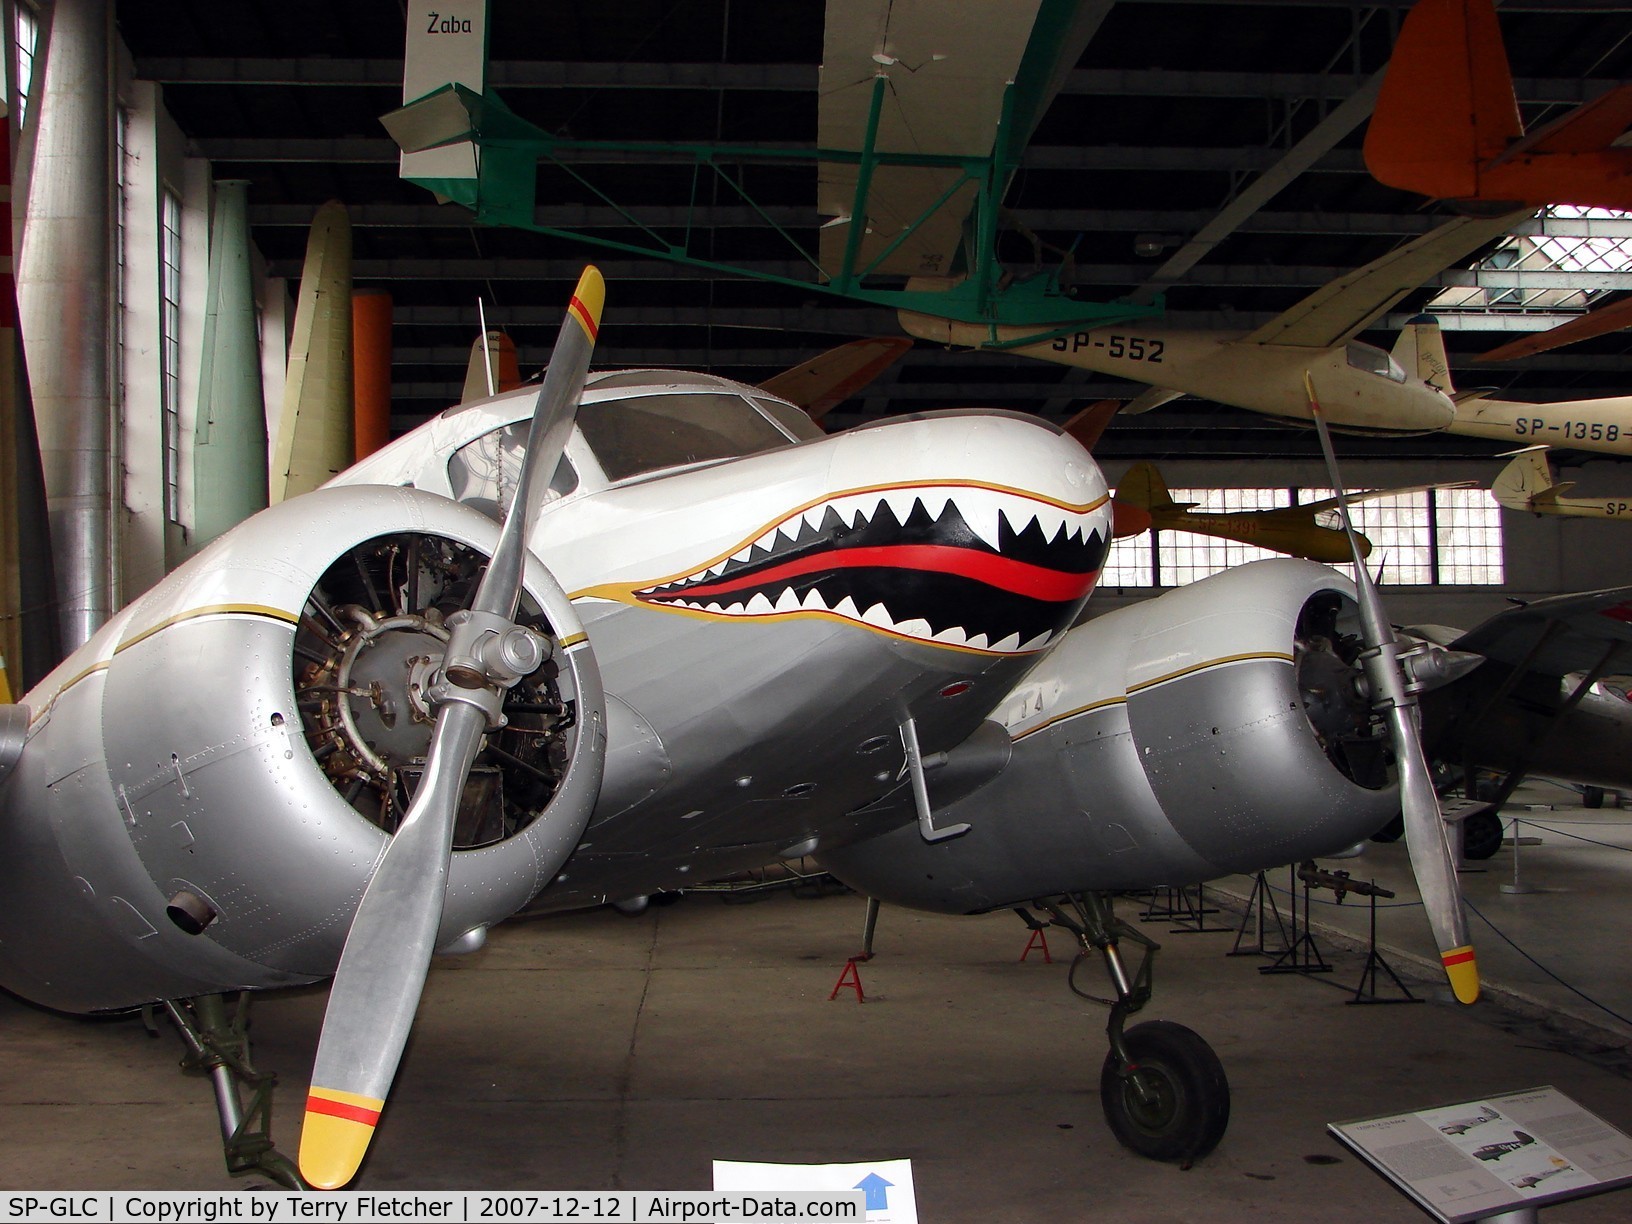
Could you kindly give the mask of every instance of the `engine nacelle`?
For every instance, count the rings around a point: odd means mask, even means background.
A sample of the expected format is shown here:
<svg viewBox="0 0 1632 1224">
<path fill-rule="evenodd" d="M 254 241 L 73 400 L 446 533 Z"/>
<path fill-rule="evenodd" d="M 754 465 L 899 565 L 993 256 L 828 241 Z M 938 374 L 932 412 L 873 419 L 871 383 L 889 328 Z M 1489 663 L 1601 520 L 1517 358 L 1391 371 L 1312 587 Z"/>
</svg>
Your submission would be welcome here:
<svg viewBox="0 0 1632 1224">
<path fill-rule="evenodd" d="M 0 794 L 0 985 L 47 1006 L 79 1011 L 128 1007 L 161 998 L 310 981 L 333 973 L 360 897 L 414 788 L 435 718 L 424 692 L 441 661 L 445 615 L 465 605 L 498 538 L 497 524 L 458 503 L 406 488 L 329 488 L 274 506 L 225 535 L 126 609 L 23 699 L 33 716 L 19 761 Z M 520 908 L 554 875 L 579 838 L 596 798 L 605 748 L 604 697 L 584 633 L 564 593 L 537 561 L 529 557 L 521 613 L 549 644 L 549 658 L 507 700 L 508 728 L 490 733 L 461 805 L 438 944 L 471 947 L 485 927 Z"/>
<path fill-rule="evenodd" d="M 994 715 L 1014 742 L 1008 762 L 984 787 L 935 807 L 938 827 L 968 821 L 973 829 L 957 839 L 928 844 L 914 825 L 821 855 L 823 866 L 867 895 L 914 907 L 956 913 L 982 911 L 1076 890 L 1115 890 L 1190 883 L 1334 852 L 1371 834 L 1398 811 L 1397 791 L 1387 781 L 1384 752 L 1355 662 L 1358 646 L 1353 585 L 1325 565 L 1274 559 L 1244 566 L 1095 619 L 1072 630 Z"/>
</svg>

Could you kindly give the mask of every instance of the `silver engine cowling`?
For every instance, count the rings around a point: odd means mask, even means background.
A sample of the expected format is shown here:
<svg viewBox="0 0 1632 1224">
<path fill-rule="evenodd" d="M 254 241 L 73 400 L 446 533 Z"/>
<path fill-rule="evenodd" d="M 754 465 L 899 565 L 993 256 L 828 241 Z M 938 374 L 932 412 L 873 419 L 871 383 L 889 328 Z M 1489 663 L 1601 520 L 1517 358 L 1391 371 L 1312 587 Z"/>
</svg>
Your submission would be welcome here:
<svg viewBox="0 0 1632 1224">
<path fill-rule="evenodd" d="M 822 854 L 823 866 L 862 892 L 891 902 L 946 912 L 976 912 L 1076 890 L 1115 890 L 1194 882 L 1334 852 L 1371 834 L 1399 810 L 1387 773 L 1388 751 L 1358 668 L 1358 627 L 1352 584 L 1326 565 L 1276 559 L 1243 566 L 1077 626 L 993 715 L 1013 744 L 1006 765 L 983 787 L 936 802 L 936 771 L 928 774 L 937 827 L 968 821 L 972 831 L 954 840 L 927 844 L 914 826 Z"/>
<path fill-rule="evenodd" d="M 329 488 L 273 507 L 225 535 L 126 609 L 23 700 L 35 714 L 17 767 L 0 788 L 0 985 L 48 1006 L 80 1011 L 127 1007 L 162 998 L 307 981 L 332 974 L 362 893 L 417 783 L 435 714 L 424 693 L 441 660 L 446 615 L 464 606 L 497 540 L 498 525 L 458 503 L 407 488 Z M 605 747 L 604 696 L 582 629 L 563 591 L 530 557 L 520 615 L 549 643 L 546 660 L 508 695 L 505 727 L 491 732 L 464 791 L 438 943 L 473 947 L 486 927 L 519 909 L 548 882 L 576 844 L 598 793 Z"/>
</svg>

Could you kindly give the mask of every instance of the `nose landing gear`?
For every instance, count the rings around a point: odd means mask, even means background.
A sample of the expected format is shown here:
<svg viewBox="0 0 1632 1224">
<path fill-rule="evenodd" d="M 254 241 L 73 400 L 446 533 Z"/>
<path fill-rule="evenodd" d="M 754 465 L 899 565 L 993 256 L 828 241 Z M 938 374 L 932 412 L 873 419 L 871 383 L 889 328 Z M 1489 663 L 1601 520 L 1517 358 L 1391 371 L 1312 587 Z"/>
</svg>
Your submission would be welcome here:
<svg viewBox="0 0 1632 1224">
<path fill-rule="evenodd" d="M 1146 1022 L 1124 1030 L 1126 1018 L 1143 1007 L 1151 998 L 1153 956 L 1160 946 L 1116 917 L 1110 892 L 1072 894 L 1040 904 L 1055 924 L 1075 934 L 1081 947 L 1068 979 L 1075 994 L 1110 1006 L 1107 1030 L 1110 1046 L 1100 1080 L 1102 1105 L 1111 1131 L 1124 1146 L 1146 1158 L 1189 1164 L 1213 1151 L 1227 1129 L 1230 1107 L 1229 1086 L 1221 1063 L 1209 1045 L 1189 1027 L 1166 1021 Z M 1077 987 L 1075 977 L 1091 950 L 1099 952 L 1116 993 L 1115 999 L 1101 999 Z M 1142 955 L 1138 969 L 1130 979 L 1118 943 L 1125 939 L 1141 945 Z"/>
</svg>

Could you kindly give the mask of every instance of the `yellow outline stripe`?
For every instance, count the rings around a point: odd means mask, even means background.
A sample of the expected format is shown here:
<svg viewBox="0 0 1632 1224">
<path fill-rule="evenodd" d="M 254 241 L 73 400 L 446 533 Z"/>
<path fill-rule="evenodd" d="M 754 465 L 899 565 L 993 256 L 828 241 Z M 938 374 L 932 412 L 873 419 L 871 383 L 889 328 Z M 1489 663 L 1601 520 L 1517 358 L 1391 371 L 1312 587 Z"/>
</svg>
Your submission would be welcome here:
<svg viewBox="0 0 1632 1224">
<path fill-rule="evenodd" d="M 1081 716 L 1102 708 L 1126 703 L 1128 696 L 1179 678 L 1216 667 L 1249 660 L 1267 660 L 1294 663 L 1293 655 L 1282 652 L 1247 652 L 1226 656 L 1192 665 L 1137 684 L 1129 688 L 1125 696 L 1106 698 L 1062 712 L 1013 736 L 1015 742 L 1047 729 L 1058 723 Z"/>
<path fill-rule="evenodd" d="M 168 618 L 119 643 L 113 650 L 114 656 L 172 626 L 188 621 L 210 616 L 243 615 L 253 616 L 293 625 L 298 623 L 299 617 L 281 608 L 255 604 L 221 604 L 194 609 Z M 95 673 L 107 670 L 113 660 L 111 656 L 86 668 L 61 685 L 30 719 L 31 726 L 49 713 L 61 696 L 73 687 Z"/>
<path fill-rule="evenodd" d="M 1076 514 L 1086 514 L 1111 501 L 1109 492 L 1090 503 L 1073 504 L 1038 495 L 1013 487 L 978 481 L 906 481 L 866 486 L 826 493 L 782 514 L 753 531 L 732 547 L 704 561 L 665 577 L 624 584 L 602 584 L 573 591 L 568 599 L 597 598 L 626 603 L 640 603 L 632 597 L 635 590 L 658 586 L 699 573 L 727 559 L 781 524 L 818 506 L 847 497 L 901 490 L 919 490 L 968 488 L 1007 494 Z"/>
</svg>

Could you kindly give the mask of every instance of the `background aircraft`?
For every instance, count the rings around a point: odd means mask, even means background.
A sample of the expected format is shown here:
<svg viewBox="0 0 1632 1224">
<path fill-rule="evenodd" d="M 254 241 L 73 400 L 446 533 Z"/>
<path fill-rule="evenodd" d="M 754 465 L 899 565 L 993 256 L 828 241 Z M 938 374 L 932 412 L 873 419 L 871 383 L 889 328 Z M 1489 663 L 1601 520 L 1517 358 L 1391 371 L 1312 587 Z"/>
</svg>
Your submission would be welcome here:
<svg viewBox="0 0 1632 1224">
<path fill-rule="evenodd" d="M 1148 1000 L 1147 978 L 1120 965 L 1113 890 L 1204 879 L 1337 850 L 1376 830 L 1402 802 L 1380 768 L 1390 751 L 1415 754 L 1405 669 L 1426 685 L 1445 673 L 1437 654 L 1399 664 L 1388 632 L 1335 571 L 1300 561 L 1261 562 L 1077 626 L 1107 546 L 1111 516 L 1105 483 L 1081 445 L 1042 422 L 996 412 L 928 414 L 826 437 L 793 406 L 712 376 L 622 371 L 581 382 L 599 312 L 595 278 L 585 276 L 544 383 L 452 409 L 312 493 L 288 499 L 231 530 L 122 612 L 1 719 L 0 985 L 61 1011 L 102 1012 L 160 1003 L 213 1072 L 230 1166 L 299 1180 L 270 1147 L 264 1094 L 241 1102 L 248 1039 L 226 1021 L 222 994 L 334 978 L 299 1157 L 307 1181 L 336 1186 L 352 1178 L 380 1116 L 431 953 L 479 947 L 487 927 L 522 906 L 560 910 L 633 897 L 807 853 L 878 898 L 960 912 L 1034 902 L 1108 957 L 1116 992 L 1101 1090 L 1113 1131 L 1146 1156 L 1190 1159 L 1210 1151 L 1228 1123 L 1228 1087 L 1216 1055 L 1189 1029 L 1124 1022 Z M 1478 990 L 1439 812 L 1422 769 L 1404 767 L 1413 855 L 1453 982 L 1464 999 Z M 1390 693 L 1377 715 L 1357 692 Z"/>
<path fill-rule="evenodd" d="M 1303 380 L 1311 374 L 1334 427 L 1352 431 L 1398 433 L 1439 431 L 1504 440 L 1543 440 L 1603 453 L 1632 454 L 1632 396 L 1538 404 L 1500 400 L 1480 392 L 1458 393 L 1452 385 L 1436 319 L 1416 316 L 1389 352 L 1350 338 L 1448 260 L 1447 251 L 1470 251 L 1513 225 L 1516 215 L 1494 221 L 1459 218 L 1313 294 L 1269 324 L 1249 334 L 1202 331 L 1143 324 L 1120 324 L 1032 341 L 1027 329 L 962 323 L 913 312 L 898 313 L 908 334 L 943 344 L 1008 350 L 1026 356 L 1129 378 L 1152 386 L 1124 410 L 1145 411 L 1186 393 L 1301 423 L 1310 420 Z"/>
<path fill-rule="evenodd" d="M 1502 470 L 1490 486 L 1498 502 L 1509 509 L 1537 514 L 1616 519 L 1632 517 L 1632 497 L 1568 498 L 1563 495 L 1575 487 L 1575 481 L 1556 482 L 1546 455 L 1547 446 L 1536 446 L 1519 451 Z"/>
<path fill-rule="evenodd" d="M 1418 0 L 1402 25 L 1364 140 L 1366 168 L 1381 182 L 1485 212 L 1566 203 L 1632 211 L 1632 152 L 1623 139 L 1632 119 L 1632 84 L 1622 85 L 1527 134 L 1522 123 L 1493 0 Z"/>
<path fill-rule="evenodd" d="M 1352 560 L 1350 546 L 1341 525 L 1328 525 L 1323 519 L 1331 517 L 1339 502 L 1335 497 L 1289 507 L 1250 511 L 1195 511 L 1196 502 L 1175 502 L 1156 465 L 1143 461 L 1132 466 L 1117 485 L 1115 495 L 1118 506 L 1125 504 L 1148 513 L 1154 529 L 1184 531 L 1250 544 L 1292 556 L 1330 563 L 1344 563 Z M 1360 491 L 1346 495 L 1351 503 L 1435 487 L 1468 487 L 1471 481 L 1457 484 Z M 1372 541 L 1357 533 L 1356 540 L 1362 558 L 1371 555 Z"/>
</svg>

